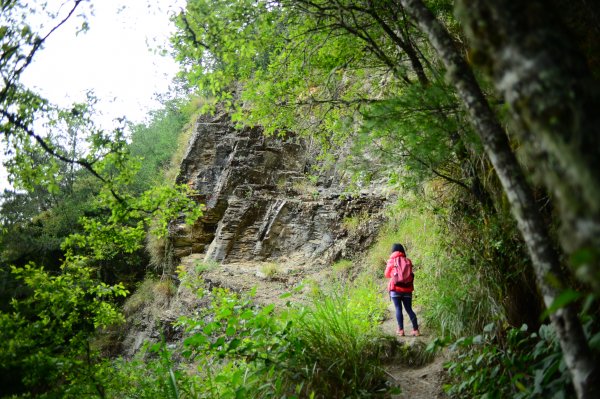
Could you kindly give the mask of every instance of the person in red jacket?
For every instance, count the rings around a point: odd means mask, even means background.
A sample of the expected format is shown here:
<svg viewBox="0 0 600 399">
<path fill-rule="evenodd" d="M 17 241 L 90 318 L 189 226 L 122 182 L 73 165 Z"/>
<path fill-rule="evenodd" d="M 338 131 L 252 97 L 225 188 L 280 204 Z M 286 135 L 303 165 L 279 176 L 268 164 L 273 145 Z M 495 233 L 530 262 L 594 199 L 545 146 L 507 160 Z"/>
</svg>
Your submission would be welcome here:
<svg viewBox="0 0 600 399">
<path fill-rule="evenodd" d="M 390 279 L 388 285 L 389 294 L 395 306 L 398 326 L 397 335 L 404 336 L 404 332 L 402 306 L 403 306 L 409 317 L 413 327 L 412 336 L 419 336 L 418 322 L 415 314 L 412 308 L 412 293 L 414 290 L 412 268 L 412 262 L 406 256 L 405 249 L 401 244 L 395 243 L 392 247 L 392 252 L 387 262 L 385 273 L 385 277 Z M 405 282 L 400 284 L 395 284 L 394 274 L 403 274 L 410 275 L 410 278 L 400 279 Z"/>
</svg>

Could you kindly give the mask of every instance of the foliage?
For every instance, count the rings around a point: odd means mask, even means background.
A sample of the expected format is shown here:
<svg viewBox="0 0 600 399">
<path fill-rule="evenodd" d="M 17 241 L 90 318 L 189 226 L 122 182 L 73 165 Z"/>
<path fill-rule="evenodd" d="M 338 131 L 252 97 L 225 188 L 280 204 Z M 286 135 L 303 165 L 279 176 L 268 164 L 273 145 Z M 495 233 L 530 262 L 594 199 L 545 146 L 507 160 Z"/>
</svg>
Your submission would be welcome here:
<svg viewBox="0 0 600 399">
<path fill-rule="evenodd" d="M 289 307 L 276 313 L 273 305 L 259 307 L 253 304 L 251 296 L 242 297 L 222 289 L 199 292 L 210 297 L 212 303 L 197 316 L 183 317 L 177 323 L 186 329 L 186 337 L 180 350 L 172 352 L 162 344 L 155 344 L 147 354 L 157 353 L 157 357 L 147 356 L 145 363 L 117 361 L 103 378 L 108 398 L 135 392 L 138 397 L 151 397 L 161 391 L 164 397 L 224 398 L 247 397 L 265 398 L 278 397 L 363 397 L 382 385 L 382 372 L 379 366 L 380 345 L 378 323 L 386 309 L 373 285 L 366 281 L 346 287 L 340 292 L 318 292 L 308 308 Z M 121 383 L 116 385 L 109 382 L 119 375 Z M 182 279 L 190 283 L 185 275 L 180 275 Z M 183 362 L 175 360 L 182 357 L 187 360 Z"/>
<path fill-rule="evenodd" d="M 13 274 L 31 291 L 26 297 L 11 300 L 12 311 L 0 313 L 0 361 L 5 387 L 9 386 L 8 381 L 21 383 L 31 391 L 60 390 L 61 386 L 89 378 L 90 369 L 98 356 L 90 350 L 89 336 L 99 328 L 122 322 L 123 317 L 112 303 L 114 299 L 125 296 L 127 292 L 121 284 L 110 286 L 93 279 L 94 270 L 86 266 L 83 259 L 75 257 L 67 260 L 58 275 L 51 275 L 42 268 L 30 264 L 22 268 L 13 267 Z"/>
<path fill-rule="evenodd" d="M 12 312 L 1 313 L 2 363 L 3 378 L 23 382 L 16 390 L 33 394 L 63 396 L 82 386 L 81 395 L 97 394 L 103 396 L 101 388 L 95 383 L 98 355 L 90 348 L 89 341 L 98 330 L 123 319 L 111 302 L 126 294 L 123 284 L 108 285 L 106 281 L 127 280 L 121 263 L 131 262 L 139 271 L 141 242 L 151 221 L 158 235 L 165 234 L 168 221 L 182 216 L 189 222 L 196 220 L 203 210 L 190 197 L 189 187 L 169 185 L 136 188 L 136 174 L 140 169 L 140 162 L 131 155 L 124 122 L 119 120 L 108 131 L 95 124 L 95 97 L 90 93 L 86 102 L 64 109 L 54 106 L 37 94 L 23 87 L 20 82 L 21 75 L 48 37 L 72 16 L 83 0 L 66 1 L 54 17 L 57 25 L 32 27 L 29 23 L 46 3 L 2 2 L 0 38 L 1 43 L 0 130 L 8 159 L 6 163 L 12 184 L 20 192 L 7 195 L 2 212 L 2 274 L 6 276 L 9 263 L 15 262 L 14 272 L 9 293 L 2 291 L 2 299 L 9 295 L 18 295 L 10 304 Z M 34 268 L 31 260 L 44 261 L 50 271 Z M 166 293 L 173 293 L 173 285 L 164 285 Z M 30 248 L 23 246 L 28 242 L 35 242 Z M 40 36 L 36 30 L 49 32 Z M 2 303 L 2 310 L 9 305 Z"/>
<path fill-rule="evenodd" d="M 197 363 L 197 368 L 204 381 L 202 387 L 197 387 L 198 397 L 254 397 L 271 397 L 282 394 L 286 390 L 291 389 L 285 383 L 284 374 L 288 363 L 292 361 L 289 355 L 291 344 L 288 340 L 290 325 L 285 319 L 274 317 L 274 305 L 261 308 L 253 307 L 248 299 L 240 299 L 235 295 L 223 290 L 215 290 L 212 300 L 210 316 L 199 319 L 184 318 L 180 321 L 191 334 L 185 339 L 183 355 Z"/>
<path fill-rule="evenodd" d="M 335 148 L 343 145 L 351 132 L 353 122 L 352 118 L 363 105 L 384 98 L 395 89 L 403 78 L 410 82 L 404 63 L 399 60 L 404 56 L 389 41 L 381 26 L 370 19 L 369 12 L 393 20 L 390 24 L 404 24 L 397 12 L 390 14 L 384 5 L 371 4 L 376 10 L 363 10 L 357 1 L 338 2 L 339 18 L 332 9 L 317 1 L 303 4 L 293 1 L 274 3 L 267 1 L 216 1 L 189 0 L 185 11 L 175 19 L 179 30 L 173 38 L 176 53 L 182 67 L 182 74 L 192 86 L 204 93 L 208 92 L 235 109 L 234 119 L 246 124 L 261 124 L 268 134 L 285 132 L 291 130 L 299 134 L 311 132 L 325 148 Z M 344 19 L 358 26 L 347 26 Z"/>
<path fill-rule="evenodd" d="M 145 345 L 135 358 L 129 360 L 121 359 L 112 360 L 108 359 L 97 366 L 97 377 L 103 388 L 105 398 L 128 398 L 132 397 L 145 399 L 164 398 L 174 399 L 183 398 L 196 398 L 195 391 L 185 391 L 186 382 L 191 379 L 185 373 L 177 369 L 171 357 L 171 353 L 163 342 L 152 345 Z"/>
<path fill-rule="evenodd" d="M 141 166 L 135 178 L 133 183 L 137 191 L 142 192 L 161 183 L 164 179 L 164 175 L 170 164 L 171 158 L 178 148 L 178 138 L 182 133 L 184 125 L 189 121 L 190 115 L 186 114 L 190 111 L 184 105 L 183 101 L 172 100 L 162 105 L 163 109 L 155 110 L 149 114 L 149 121 L 131 126 L 131 143 L 129 147 L 132 157 L 141 159 Z"/>
<path fill-rule="evenodd" d="M 155 187 L 137 196 L 129 193 L 126 200 L 116 198 L 109 192 L 104 191 L 98 199 L 100 205 L 108 205 L 111 214 L 93 218 L 81 218 L 85 234 L 74 234 L 65 240 L 63 247 L 69 251 L 85 248 L 89 250 L 95 259 L 110 259 L 121 253 L 131 253 L 141 247 L 147 226 L 153 221 L 154 234 L 165 235 L 168 222 L 184 214 L 186 222 L 192 224 L 202 213 L 202 207 L 198 206 L 190 197 L 192 193 L 191 189 L 185 185 L 172 186 L 167 185 L 160 187 Z"/>
<path fill-rule="evenodd" d="M 459 339 L 450 348 L 458 352 L 458 356 L 446 365 L 452 383 L 446 386 L 446 390 L 450 397 L 510 397 L 514 398 L 575 397 L 560 347 L 553 329 L 550 325 L 542 325 L 537 333 L 528 333 L 526 324 L 519 329 L 510 327 L 506 332 L 498 331 L 493 323 L 484 328 L 483 334 Z"/>
<path fill-rule="evenodd" d="M 347 164 L 354 174 L 358 184 L 364 184 L 383 176 L 393 185 L 399 185 L 405 190 L 420 187 L 425 182 L 437 177 L 464 188 L 468 193 L 470 181 L 461 176 L 461 162 L 464 162 L 466 149 L 473 151 L 480 151 L 480 145 L 469 129 L 465 128 L 464 116 L 458 105 L 451 89 L 442 83 L 436 82 L 424 87 L 414 85 L 397 89 L 393 96 L 367 105 L 362 112 L 362 122 L 353 143 L 352 156 Z M 373 164 L 373 158 L 379 161 Z"/>
<path fill-rule="evenodd" d="M 4 83 L 0 91 L 0 131 L 10 150 L 10 156 L 6 164 L 14 187 L 33 192 L 40 187 L 51 195 L 61 191 L 72 192 L 75 177 L 84 169 L 98 180 L 93 192 L 99 196 L 94 211 L 99 220 L 86 215 L 81 224 L 91 238 L 85 238 L 80 234 L 72 238 L 68 245 L 80 247 L 84 245 L 92 247 L 101 240 L 110 239 L 123 240 L 115 249 L 109 249 L 104 257 L 105 248 L 92 249 L 97 259 L 110 258 L 117 251 L 132 252 L 140 246 L 136 243 L 151 214 L 159 218 L 158 229 L 163 232 L 167 221 L 187 209 L 191 211 L 190 217 L 195 219 L 201 211 L 186 196 L 190 191 L 181 187 L 155 187 L 142 193 L 133 189 L 134 177 L 140 168 L 139 162 L 130 156 L 129 145 L 127 141 L 123 121 L 117 121 L 111 131 L 100 128 L 94 123 L 96 98 L 89 92 L 86 103 L 76 104 L 66 110 L 52 105 L 38 95 L 22 87 L 19 81 L 21 75 L 48 37 L 74 14 L 82 0 L 74 0 L 67 3 L 57 14 L 66 13 L 59 18 L 48 11 L 49 15 L 61 21 L 44 36 L 39 35 L 36 30 L 48 30 L 43 26 L 30 27 L 28 12 L 40 12 L 45 6 L 35 3 L 29 6 L 10 1 L 2 3 L 2 21 L 6 23 L 2 30 L 2 74 Z"/>
<path fill-rule="evenodd" d="M 220 100 L 231 100 L 230 92 L 236 88 L 231 83 L 252 75 L 255 70 L 264 67 L 269 58 L 269 52 L 278 46 L 277 37 L 277 8 L 271 7 L 267 2 L 243 0 L 233 2 L 221 0 L 217 1 L 193 0 L 187 2 L 186 9 L 175 18 L 175 22 L 179 29 L 172 39 L 178 60 L 183 66 L 185 77 L 195 85 L 199 85 L 204 96 L 217 95 Z"/>
</svg>

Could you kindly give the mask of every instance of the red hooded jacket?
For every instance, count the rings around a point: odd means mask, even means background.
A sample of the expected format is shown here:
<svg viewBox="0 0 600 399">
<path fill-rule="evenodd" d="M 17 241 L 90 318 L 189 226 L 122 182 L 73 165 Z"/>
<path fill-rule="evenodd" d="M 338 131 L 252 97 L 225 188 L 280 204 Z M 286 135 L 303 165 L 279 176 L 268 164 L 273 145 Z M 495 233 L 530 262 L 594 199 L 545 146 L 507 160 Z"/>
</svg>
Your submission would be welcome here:
<svg viewBox="0 0 600 399">
<path fill-rule="evenodd" d="M 388 259 L 385 271 L 385 277 L 390 279 L 388 283 L 388 291 L 394 291 L 404 293 L 410 293 L 414 291 L 414 286 L 412 281 L 408 287 L 400 287 L 394 286 L 391 278 L 396 264 L 396 259 L 401 260 L 398 258 L 404 257 L 406 262 L 411 262 L 409 258 L 406 257 L 404 253 L 399 251 L 396 251 L 391 254 L 389 259 Z"/>
</svg>

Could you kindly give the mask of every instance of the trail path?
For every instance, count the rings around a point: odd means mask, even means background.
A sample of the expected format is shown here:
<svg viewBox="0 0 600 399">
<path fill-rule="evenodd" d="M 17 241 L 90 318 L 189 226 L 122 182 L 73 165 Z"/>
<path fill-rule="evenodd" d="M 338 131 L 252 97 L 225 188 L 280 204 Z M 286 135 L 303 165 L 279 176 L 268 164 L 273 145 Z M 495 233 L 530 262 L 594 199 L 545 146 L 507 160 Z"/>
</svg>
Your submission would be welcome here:
<svg viewBox="0 0 600 399">
<path fill-rule="evenodd" d="M 386 372 L 392 381 L 401 387 L 401 393 L 397 395 L 393 395 L 391 399 L 426 399 L 445 398 L 446 396 L 442 389 L 442 378 L 444 358 L 443 355 L 437 355 L 433 362 L 419 367 L 396 363 L 388 364 L 385 367 Z M 402 343 L 408 345 L 415 345 L 420 343 L 427 344 L 431 338 L 428 334 L 427 327 L 419 320 L 421 336 L 417 337 L 408 336 L 400 337 L 396 335 L 397 325 L 394 315 L 395 311 L 393 303 L 389 301 L 389 318 L 382 323 L 382 328 L 385 333 L 394 336 Z M 407 325 L 407 316 L 404 312 L 405 324 L 405 328 Z M 419 309 L 415 307 L 415 312 L 419 317 Z M 408 334 L 412 330 L 408 321 Z"/>
</svg>

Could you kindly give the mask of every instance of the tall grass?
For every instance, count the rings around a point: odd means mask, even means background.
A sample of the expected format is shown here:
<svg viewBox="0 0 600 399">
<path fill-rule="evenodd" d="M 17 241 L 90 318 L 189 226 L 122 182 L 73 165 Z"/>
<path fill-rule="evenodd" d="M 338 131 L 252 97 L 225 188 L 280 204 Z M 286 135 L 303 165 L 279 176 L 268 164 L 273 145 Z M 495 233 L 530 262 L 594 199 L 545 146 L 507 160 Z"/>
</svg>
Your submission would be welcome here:
<svg viewBox="0 0 600 399">
<path fill-rule="evenodd" d="M 308 391 L 319 392 L 316 396 L 325 398 L 362 397 L 383 386 L 384 377 L 381 365 L 382 340 L 379 323 L 386 306 L 377 294 L 378 290 L 367 279 L 354 285 L 342 286 L 328 293 L 321 292 L 315 295 L 311 305 L 297 322 L 299 328 L 295 331 L 303 347 L 299 361 L 306 373 Z"/>
</svg>

